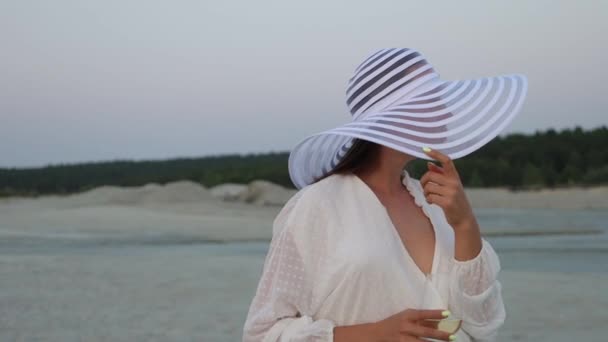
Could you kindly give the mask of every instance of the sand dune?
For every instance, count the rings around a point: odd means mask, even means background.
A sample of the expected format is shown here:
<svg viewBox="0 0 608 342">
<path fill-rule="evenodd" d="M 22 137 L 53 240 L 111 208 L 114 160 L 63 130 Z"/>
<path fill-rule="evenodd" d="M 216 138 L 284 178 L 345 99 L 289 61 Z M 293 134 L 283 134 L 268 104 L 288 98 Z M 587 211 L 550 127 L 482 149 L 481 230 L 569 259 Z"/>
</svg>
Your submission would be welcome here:
<svg viewBox="0 0 608 342">
<path fill-rule="evenodd" d="M 221 184 L 216 186 L 209 189 L 213 197 L 221 199 L 225 201 L 237 201 L 243 193 L 247 191 L 247 185 L 235 183 L 227 183 Z"/>
<path fill-rule="evenodd" d="M 239 196 L 239 200 L 247 203 L 251 203 L 259 205 L 270 205 L 283 206 L 296 191 L 294 190 L 289 190 L 279 185 L 263 180 L 257 180 L 250 183 L 245 191 Z"/>
<path fill-rule="evenodd" d="M 42 196 L 34 200 L 41 206 L 56 207 L 79 207 L 105 205 L 112 205 L 141 206 L 159 204 L 174 205 L 178 203 L 198 203 L 205 205 L 214 202 L 237 202 L 259 206 L 282 206 L 297 190 L 283 187 L 265 180 L 256 180 L 246 184 L 226 183 L 208 189 L 195 182 L 185 180 L 168 183 L 164 185 L 153 183 L 138 187 L 103 186 L 84 192 L 67 196 Z M 522 191 L 511 191 L 505 188 L 466 188 L 465 193 L 475 208 L 528 208 L 579 209 L 608 209 L 608 185 L 588 188 L 579 187 Z M 32 200 L 31 198 L 10 198 L 0 199 L 0 204 L 10 204 Z"/>
<path fill-rule="evenodd" d="M 86 192 L 67 197 L 65 202 L 74 207 L 82 206 L 101 205 L 105 204 L 112 205 L 136 205 L 148 203 L 165 203 L 188 202 L 203 202 L 212 200 L 212 195 L 207 189 L 197 183 L 190 181 L 178 181 L 160 185 L 155 183 L 151 183 L 140 187 L 128 187 L 102 186 Z"/>
</svg>

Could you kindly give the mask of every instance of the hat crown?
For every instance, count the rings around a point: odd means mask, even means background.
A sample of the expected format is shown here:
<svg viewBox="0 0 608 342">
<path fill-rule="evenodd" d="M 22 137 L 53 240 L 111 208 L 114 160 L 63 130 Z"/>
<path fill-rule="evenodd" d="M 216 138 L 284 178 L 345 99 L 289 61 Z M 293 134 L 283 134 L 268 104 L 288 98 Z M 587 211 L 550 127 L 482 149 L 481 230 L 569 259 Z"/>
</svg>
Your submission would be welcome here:
<svg viewBox="0 0 608 342">
<path fill-rule="evenodd" d="M 436 81 L 439 77 L 432 66 L 420 52 L 410 48 L 383 48 L 372 53 L 361 63 L 357 67 L 348 82 L 346 93 L 346 102 L 354 120 L 362 118 L 369 114 L 384 110 L 397 100 L 401 102 L 420 93 L 429 82 Z"/>
</svg>

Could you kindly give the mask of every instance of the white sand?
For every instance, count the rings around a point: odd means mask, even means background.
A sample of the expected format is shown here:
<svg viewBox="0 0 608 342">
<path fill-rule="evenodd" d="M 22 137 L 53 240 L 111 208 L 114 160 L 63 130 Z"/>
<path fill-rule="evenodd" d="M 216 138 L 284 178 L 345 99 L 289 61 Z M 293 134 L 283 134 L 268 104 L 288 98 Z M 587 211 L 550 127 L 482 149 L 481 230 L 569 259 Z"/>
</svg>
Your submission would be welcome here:
<svg viewBox="0 0 608 342">
<path fill-rule="evenodd" d="M 241 195 L 247 191 L 247 185 L 234 183 L 224 183 L 226 184 L 221 184 L 211 188 L 209 190 L 212 196 L 219 199 L 226 201 L 238 201 Z"/>
<path fill-rule="evenodd" d="M 608 186 L 601 186 L 586 188 L 578 187 L 554 189 L 548 189 L 524 191 L 513 191 L 503 188 L 465 188 L 467 196 L 474 207 L 481 208 L 542 208 L 565 209 L 608 209 Z"/>
<path fill-rule="evenodd" d="M 263 180 L 257 180 L 249 183 L 247 190 L 242 193 L 239 199 L 246 203 L 251 203 L 264 206 L 283 206 L 297 191 L 287 189 L 279 185 Z"/>
<path fill-rule="evenodd" d="M 297 190 L 291 189 L 263 180 L 255 180 L 248 184 L 242 184 L 230 183 L 218 185 L 210 189 L 190 181 L 180 181 L 169 183 L 163 186 L 153 183 L 138 187 L 127 187 L 103 186 L 83 193 L 67 196 L 41 196 L 37 201 L 41 206 L 60 207 L 78 207 L 96 205 L 128 205 L 135 206 L 147 204 L 170 204 L 180 202 L 201 202 L 205 204 L 215 199 L 226 202 L 239 202 L 264 206 L 282 206 Z M 520 191 L 511 191 L 505 188 L 466 188 L 465 193 L 475 208 L 528 208 L 579 209 L 608 209 L 608 186 L 587 187 L 578 187 Z M 32 200 L 25 198 L 13 197 L 11 198 L 0 198 L 0 205 Z"/>
<path fill-rule="evenodd" d="M 209 190 L 191 181 L 178 181 L 166 185 L 150 184 L 139 187 L 122 187 L 106 186 L 70 196 L 43 196 L 36 199 L 18 198 L 0 200 L 0 236 L 13 234 L 62 234 L 74 237 L 99 233 L 107 233 L 172 237 L 178 239 L 183 235 L 198 240 L 228 241 L 243 240 L 270 240 L 272 222 L 282 205 L 296 192 L 265 181 L 254 181 L 246 186 L 233 184 L 217 187 Z M 502 189 L 467 189 L 467 195 L 475 208 L 535 208 L 608 209 L 608 186 L 588 189 L 550 190 L 523 192 L 512 192 Z M 486 235 L 572 233 L 571 227 L 556 227 L 546 228 L 524 227 L 518 231 L 499 227 L 483 227 Z M 577 233 L 587 232 L 577 229 Z"/>
</svg>

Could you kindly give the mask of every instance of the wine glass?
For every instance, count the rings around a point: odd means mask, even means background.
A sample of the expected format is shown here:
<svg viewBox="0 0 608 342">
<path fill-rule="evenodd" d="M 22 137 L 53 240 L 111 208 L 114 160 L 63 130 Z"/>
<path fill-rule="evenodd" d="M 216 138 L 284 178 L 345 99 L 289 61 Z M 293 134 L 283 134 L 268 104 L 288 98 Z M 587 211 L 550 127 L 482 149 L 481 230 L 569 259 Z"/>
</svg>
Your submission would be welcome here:
<svg viewBox="0 0 608 342">
<path fill-rule="evenodd" d="M 418 305 L 418 309 L 449 309 L 449 292 L 448 288 L 450 279 L 449 277 L 449 273 L 437 271 L 433 273 L 425 273 L 425 278 L 422 293 Z M 426 321 L 438 322 L 437 329 L 447 332 L 454 335 L 461 327 L 462 321 L 459 317 L 457 317 L 452 313 L 450 316 L 443 319 L 430 319 Z M 440 341 L 435 339 L 423 338 L 423 340 L 432 341 Z M 445 288 L 443 297 L 440 290 L 437 289 Z"/>
</svg>

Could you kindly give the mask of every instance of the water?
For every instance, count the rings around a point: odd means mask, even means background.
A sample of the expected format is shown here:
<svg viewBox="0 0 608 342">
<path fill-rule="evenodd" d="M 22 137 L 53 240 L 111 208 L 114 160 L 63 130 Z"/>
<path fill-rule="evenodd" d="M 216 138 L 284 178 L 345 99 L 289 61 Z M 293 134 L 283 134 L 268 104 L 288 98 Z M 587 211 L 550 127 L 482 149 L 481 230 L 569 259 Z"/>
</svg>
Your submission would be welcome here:
<svg viewBox="0 0 608 342">
<path fill-rule="evenodd" d="M 0 341 L 239 341 L 250 301 L 255 291 L 269 242 L 210 243 L 193 237 L 164 234 L 144 238 L 125 234 L 106 235 L 98 233 L 90 236 L 53 236 L 33 234 L 3 238 L 0 247 Z M 564 227 L 583 230 L 590 229 L 599 230 L 600 234 L 487 237 L 500 256 L 504 271 L 553 272 L 592 277 L 608 274 L 608 214 L 602 211 L 486 209 L 475 211 L 481 226 L 526 229 Z M 506 326 L 501 341 L 527 340 L 534 332 L 528 332 L 524 319 Z M 565 326 L 559 334 L 564 340 L 574 340 L 583 335 Z M 604 328 L 598 324 L 583 328 L 590 342 Z M 587 300 L 585 310 L 592 310 L 593 300 Z M 604 287 L 608 285 L 594 280 L 594 287 Z M 566 284 L 560 291 L 573 291 Z"/>
<path fill-rule="evenodd" d="M 474 211 L 480 225 L 497 228 L 516 228 L 533 229 L 562 228 L 596 229 L 604 231 L 608 231 L 608 212 L 599 209 L 589 210 L 548 209 L 523 209 L 501 208 L 477 208 Z"/>
</svg>

